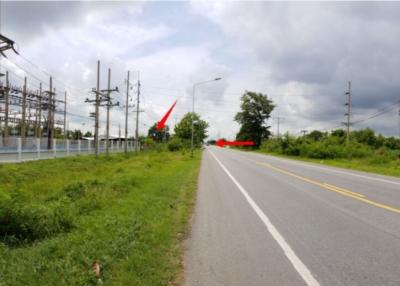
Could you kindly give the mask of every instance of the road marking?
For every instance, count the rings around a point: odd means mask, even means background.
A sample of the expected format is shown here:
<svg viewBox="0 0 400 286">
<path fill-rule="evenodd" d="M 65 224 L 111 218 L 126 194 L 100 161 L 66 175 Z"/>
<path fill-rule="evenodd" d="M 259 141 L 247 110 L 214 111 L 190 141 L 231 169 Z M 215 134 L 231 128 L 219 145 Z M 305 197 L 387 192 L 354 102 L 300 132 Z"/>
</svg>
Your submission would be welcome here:
<svg viewBox="0 0 400 286">
<path fill-rule="evenodd" d="M 360 197 L 364 198 L 365 197 L 367 196 L 348 190 L 343 188 L 337 187 L 337 186 L 326 183 L 323 183 L 323 185 L 327 188 L 334 189 L 340 192 L 344 192 L 347 193 Z"/>
<path fill-rule="evenodd" d="M 302 262 L 289 245 L 284 238 L 278 231 L 267 216 L 265 214 L 250 196 L 248 193 L 242 186 L 233 176 L 215 155 L 209 150 L 211 154 L 220 166 L 237 187 L 258 216 L 267 228 L 267 229 L 272 236 L 282 249 L 289 260 L 292 264 L 296 270 L 306 283 L 307 285 L 312 286 L 320 286 L 319 282 L 315 279 L 306 265 Z"/>
<path fill-rule="evenodd" d="M 359 174 L 338 170 L 333 168 L 329 168 L 320 166 L 317 166 L 311 163 L 305 164 L 307 163 L 303 163 L 289 159 L 285 159 L 279 158 L 269 155 L 268 157 L 269 157 L 275 160 L 280 161 L 288 162 L 295 165 L 304 166 L 310 168 L 314 168 L 336 173 L 367 179 L 396 185 L 400 185 L 400 182 L 396 181 L 393 181 L 381 178 L 375 177 Z M 259 157 L 257 156 L 262 156 L 266 157 L 268 155 L 256 154 L 250 154 Z"/>
<path fill-rule="evenodd" d="M 296 174 L 291 172 L 271 165 L 272 164 L 256 161 L 257 160 L 248 159 L 255 162 L 260 165 L 267 167 L 271 169 L 285 174 L 296 178 L 303 181 L 319 186 L 323 188 L 352 198 L 374 206 L 396 213 L 400 213 L 400 209 L 390 206 L 373 201 L 368 199 L 363 195 L 344 189 L 324 183 L 319 182 Z"/>
</svg>

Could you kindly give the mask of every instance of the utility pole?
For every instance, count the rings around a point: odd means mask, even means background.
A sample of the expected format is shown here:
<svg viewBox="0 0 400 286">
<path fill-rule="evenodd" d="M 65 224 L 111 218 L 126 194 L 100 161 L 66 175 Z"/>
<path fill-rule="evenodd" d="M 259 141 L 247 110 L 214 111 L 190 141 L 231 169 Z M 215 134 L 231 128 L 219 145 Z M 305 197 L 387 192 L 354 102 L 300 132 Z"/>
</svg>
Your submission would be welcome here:
<svg viewBox="0 0 400 286">
<path fill-rule="evenodd" d="M 108 79 L 107 90 L 108 88 L 107 95 L 107 100 L 108 98 L 107 105 L 106 124 L 106 153 L 108 156 L 109 152 L 109 118 L 111 105 L 110 104 L 110 92 L 111 70 L 109 67 L 108 72 Z"/>
<path fill-rule="evenodd" d="M 101 98 L 100 101 L 106 101 L 107 112 L 106 119 L 106 153 L 108 156 L 109 152 L 109 145 L 110 147 L 109 140 L 109 121 L 110 109 L 112 106 L 116 106 L 119 105 L 119 102 L 113 104 L 111 100 L 111 92 L 116 91 L 118 91 L 118 87 L 114 88 L 116 89 L 111 89 L 110 84 L 111 86 L 111 70 L 109 67 L 108 72 L 108 86 L 106 90 L 101 90 L 102 93 L 105 92 L 108 94 L 104 97 L 106 98 Z"/>
<path fill-rule="evenodd" d="M 346 117 L 347 115 L 347 122 L 343 123 L 346 127 L 346 144 L 348 145 L 350 141 L 350 135 L 351 117 L 351 83 L 349 80 L 348 85 L 348 91 L 344 94 L 348 96 L 347 101 L 345 104 L 346 107 L 347 105 L 347 110 L 345 114 Z"/>
<path fill-rule="evenodd" d="M 307 130 L 301 130 L 301 133 L 303 133 L 303 136 L 304 138 L 307 132 Z"/>
<path fill-rule="evenodd" d="M 118 88 L 112 89 L 114 90 L 109 89 L 105 90 L 100 90 L 100 61 L 97 61 L 97 87 L 92 89 L 92 92 L 95 93 L 95 99 L 91 101 L 88 97 L 85 101 L 86 102 L 92 103 L 94 102 L 95 107 L 95 111 L 94 113 L 90 113 L 90 117 L 94 117 L 95 121 L 94 139 L 95 147 L 95 154 L 97 158 L 99 151 L 99 107 L 102 106 L 107 106 L 111 104 L 110 99 L 109 92 L 114 91 L 118 91 Z M 109 82 L 110 80 L 111 72 L 109 68 Z M 106 105 L 101 105 L 101 102 L 106 102 Z M 108 95 L 104 95 L 103 91 L 104 92 L 107 92 Z"/>
<path fill-rule="evenodd" d="M 64 139 L 67 139 L 66 126 L 66 122 L 67 106 L 67 91 L 65 91 L 64 104 Z"/>
<path fill-rule="evenodd" d="M 38 104 L 38 101 L 36 101 L 35 107 L 35 111 L 34 118 L 35 116 L 34 130 L 34 134 L 35 138 L 38 138 L 38 111 L 40 107 Z M 39 90 L 36 90 L 36 97 L 38 100 L 39 94 Z"/>
<path fill-rule="evenodd" d="M 56 89 L 54 86 L 53 91 L 52 102 L 51 106 L 52 110 L 51 116 L 52 115 L 51 125 L 52 123 L 51 131 L 52 129 L 51 137 L 52 141 L 53 141 L 55 133 L 55 120 L 56 104 L 55 105 L 56 99 Z"/>
<path fill-rule="evenodd" d="M 5 120 L 4 129 L 5 129 L 4 133 L 4 137 L 8 137 L 9 134 L 8 131 L 9 107 L 9 92 L 10 88 L 9 81 L 9 73 L 10 72 L 6 71 L 6 82 L 5 99 Z"/>
<path fill-rule="evenodd" d="M 118 124 L 119 129 L 118 134 L 119 134 L 118 136 L 118 140 L 119 144 L 118 142 L 118 148 L 120 148 L 121 144 L 121 126 L 122 125 Z"/>
<path fill-rule="evenodd" d="M 285 119 L 282 117 L 278 116 L 275 118 L 277 121 L 277 139 L 280 139 L 280 123 L 282 119 Z"/>
<path fill-rule="evenodd" d="M 130 73 L 128 70 L 127 79 L 126 96 L 125 116 L 125 137 L 124 148 L 124 152 L 127 153 L 127 148 L 128 126 L 128 114 L 129 96 L 129 89 L 130 85 L 129 80 Z"/>
<path fill-rule="evenodd" d="M 98 59 L 97 64 L 97 84 L 95 98 L 95 132 L 94 136 L 95 144 L 95 154 L 97 158 L 99 150 L 98 142 L 99 136 L 98 132 L 99 128 L 99 104 L 100 80 L 100 62 Z"/>
<path fill-rule="evenodd" d="M 26 128 L 25 124 L 26 118 L 26 104 L 27 86 L 27 77 L 25 77 L 24 80 L 23 92 L 22 107 L 22 112 L 21 127 L 20 131 L 21 131 L 20 137 L 23 138 L 25 138 Z"/>
<path fill-rule="evenodd" d="M 135 151 L 138 152 L 139 142 L 139 114 L 140 94 L 140 73 L 138 73 L 138 79 L 137 96 L 136 113 L 136 123 L 135 140 Z"/>
<path fill-rule="evenodd" d="M 111 105 L 110 94 L 111 69 L 109 67 L 108 72 L 108 81 L 107 90 L 108 88 L 107 95 L 107 100 L 108 98 L 107 106 L 106 125 L 106 153 L 108 156 L 109 152 L 109 118 Z"/>
<path fill-rule="evenodd" d="M 50 77 L 50 83 L 48 95 L 48 103 L 47 110 L 48 108 L 47 119 L 47 136 L 48 140 L 47 145 L 48 149 L 51 149 L 52 143 L 52 120 L 52 112 L 53 106 L 52 108 L 53 96 L 52 77 Z"/>
<path fill-rule="evenodd" d="M 42 109 L 42 84 L 40 81 L 39 90 L 39 107 L 38 120 L 38 124 L 37 137 L 40 138 L 42 137 L 41 126 Z"/>
</svg>

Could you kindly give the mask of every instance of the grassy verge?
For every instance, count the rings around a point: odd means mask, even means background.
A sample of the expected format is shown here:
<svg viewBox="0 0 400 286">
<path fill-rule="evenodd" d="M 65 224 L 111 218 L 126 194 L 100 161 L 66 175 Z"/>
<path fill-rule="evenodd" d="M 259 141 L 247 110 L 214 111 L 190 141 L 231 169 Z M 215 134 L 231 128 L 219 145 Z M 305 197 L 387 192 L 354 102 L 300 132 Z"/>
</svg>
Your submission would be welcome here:
<svg viewBox="0 0 400 286">
<path fill-rule="evenodd" d="M 364 158 L 342 159 L 315 159 L 297 156 L 291 156 L 268 152 L 264 150 L 256 150 L 257 153 L 265 154 L 290 159 L 301 161 L 316 163 L 326 165 L 343 168 L 357 170 L 372 173 L 391 176 L 400 177 L 400 161 L 381 162 L 378 160 L 373 160 L 373 158 Z"/>
<path fill-rule="evenodd" d="M 99 283 L 92 270 L 92 265 L 95 260 L 101 267 L 101 281 L 107 285 L 169 285 L 182 269 L 181 258 L 181 243 L 187 228 L 187 224 L 193 204 L 200 159 L 200 154 L 196 154 L 194 160 L 181 153 L 157 152 L 150 152 L 137 155 L 113 155 L 109 158 L 80 157 L 40 161 L 18 164 L 0 165 L 0 285 L 95 285 Z"/>
</svg>

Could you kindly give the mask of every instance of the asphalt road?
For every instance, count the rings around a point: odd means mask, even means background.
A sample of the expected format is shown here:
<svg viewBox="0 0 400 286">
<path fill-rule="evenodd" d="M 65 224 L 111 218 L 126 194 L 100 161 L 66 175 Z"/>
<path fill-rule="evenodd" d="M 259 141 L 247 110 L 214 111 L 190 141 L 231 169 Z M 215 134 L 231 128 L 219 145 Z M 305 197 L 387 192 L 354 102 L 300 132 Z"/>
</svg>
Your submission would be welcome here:
<svg viewBox="0 0 400 286">
<path fill-rule="evenodd" d="M 197 201 L 185 258 L 185 285 L 363 285 L 400 285 L 400 179 L 329 167 L 257 154 L 214 147 L 210 147 L 204 151 L 200 174 Z"/>
</svg>

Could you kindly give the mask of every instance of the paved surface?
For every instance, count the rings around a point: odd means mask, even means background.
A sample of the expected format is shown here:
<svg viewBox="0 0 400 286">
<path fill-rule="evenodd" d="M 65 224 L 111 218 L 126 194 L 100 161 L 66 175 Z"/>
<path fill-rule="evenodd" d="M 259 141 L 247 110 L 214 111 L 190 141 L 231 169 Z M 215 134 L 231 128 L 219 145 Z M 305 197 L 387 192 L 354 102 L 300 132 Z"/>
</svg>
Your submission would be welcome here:
<svg viewBox="0 0 400 286">
<path fill-rule="evenodd" d="M 199 186 L 191 236 L 188 241 L 185 259 L 185 285 L 364 285 L 400 285 L 400 179 L 283 159 L 252 153 L 210 147 L 204 151 L 199 181 Z"/>
</svg>

